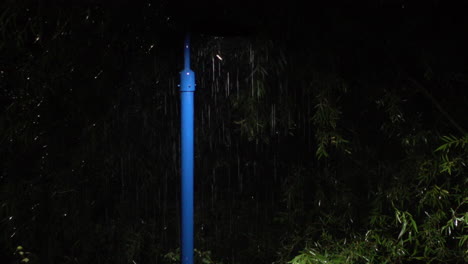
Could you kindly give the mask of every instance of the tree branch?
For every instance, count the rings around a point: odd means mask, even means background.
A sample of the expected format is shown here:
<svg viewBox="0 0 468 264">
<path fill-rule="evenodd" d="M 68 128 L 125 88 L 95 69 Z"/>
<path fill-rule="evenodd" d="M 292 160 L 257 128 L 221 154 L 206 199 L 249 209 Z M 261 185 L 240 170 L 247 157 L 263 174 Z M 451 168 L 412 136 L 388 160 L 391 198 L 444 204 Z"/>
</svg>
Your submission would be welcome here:
<svg viewBox="0 0 468 264">
<path fill-rule="evenodd" d="M 449 122 L 463 135 L 467 134 L 466 130 L 463 129 L 450 115 L 441 105 L 430 93 L 422 84 L 413 78 L 409 77 L 408 77 L 411 82 L 419 88 L 422 92 L 432 103 L 442 115 L 446 117 Z"/>
</svg>

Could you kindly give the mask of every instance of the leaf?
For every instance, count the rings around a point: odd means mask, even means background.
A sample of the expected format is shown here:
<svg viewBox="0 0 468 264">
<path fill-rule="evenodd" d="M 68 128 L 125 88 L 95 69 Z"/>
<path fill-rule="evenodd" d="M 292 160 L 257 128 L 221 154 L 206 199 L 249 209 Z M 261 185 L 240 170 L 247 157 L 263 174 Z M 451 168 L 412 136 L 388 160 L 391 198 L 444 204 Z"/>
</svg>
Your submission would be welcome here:
<svg viewBox="0 0 468 264">
<path fill-rule="evenodd" d="M 459 247 L 462 247 L 468 239 L 468 235 L 465 235 L 461 237 L 458 244 Z"/>
<path fill-rule="evenodd" d="M 417 233 L 418 232 L 418 228 L 416 223 L 414 219 L 412 217 L 411 219 L 411 223 L 413 230 Z"/>
<path fill-rule="evenodd" d="M 398 239 L 400 239 L 406 231 L 407 223 L 405 220 L 403 223 L 403 226 L 398 236 Z"/>
</svg>

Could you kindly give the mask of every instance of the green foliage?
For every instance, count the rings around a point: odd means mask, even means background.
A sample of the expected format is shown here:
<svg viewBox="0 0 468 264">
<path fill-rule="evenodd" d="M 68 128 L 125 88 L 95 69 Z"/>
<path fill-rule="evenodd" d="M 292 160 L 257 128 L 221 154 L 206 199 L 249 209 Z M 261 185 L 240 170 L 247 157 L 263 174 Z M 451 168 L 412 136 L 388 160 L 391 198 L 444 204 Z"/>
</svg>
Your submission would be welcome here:
<svg viewBox="0 0 468 264">
<path fill-rule="evenodd" d="M 211 251 L 203 251 L 196 249 L 194 249 L 194 261 L 195 263 L 208 264 L 222 264 L 222 262 L 212 260 Z M 167 264 L 176 264 L 180 263 L 180 257 L 181 255 L 180 248 L 177 248 L 177 249 L 168 253 L 164 255 L 164 263 Z"/>
<path fill-rule="evenodd" d="M 434 151 L 439 152 L 441 162 L 439 166 L 440 166 L 440 171 L 441 173 L 445 172 L 451 174 L 455 171 L 461 171 L 462 168 L 467 166 L 468 158 L 465 151 L 468 145 L 468 136 L 465 135 L 464 137 L 458 138 L 454 136 L 444 136 L 441 138 L 444 143 Z"/>
<path fill-rule="evenodd" d="M 337 105 L 338 103 L 336 98 L 340 98 L 342 93 L 343 94 L 347 92 L 347 87 L 343 80 L 335 76 L 328 76 L 323 80 L 319 74 L 315 74 L 312 84 L 313 91 L 318 93 L 315 97 L 315 112 L 312 117 L 312 123 L 316 129 L 315 136 L 317 144 L 316 157 L 319 159 L 329 157 L 329 146 L 343 151 L 348 154 L 352 154 L 348 146 L 349 141 L 343 138 L 343 137 L 339 132 L 338 124 L 341 118 L 342 113 Z"/>
<path fill-rule="evenodd" d="M 31 258 L 32 256 L 31 252 L 26 252 L 23 246 L 17 246 L 17 247 L 14 253 L 18 258 L 19 259 L 18 263 L 34 263 L 36 262 L 31 262 Z"/>
<path fill-rule="evenodd" d="M 336 263 L 343 263 L 344 260 L 342 256 L 336 255 L 330 255 L 326 252 L 322 254 L 317 252 L 313 250 L 306 250 L 308 251 L 304 251 L 300 254 L 295 257 L 290 261 L 287 263 L 294 264 L 317 264 Z"/>
<path fill-rule="evenodd" d="M 441 140 L 443 144 L 436 149 L 437 156 L 431 158 L 427 157 L 419 162 L 424 165 L 416 169 L 428 174 L 427 165 L 439 161 L 442 169 L 434 172 L 430 180 L 421 181 L 417 178 L 408 182 L 410 188 L 379 193 L 374 204 L 365 235 L 354 232 L 343 237 L 335 236 L 323 236 L 301 253 L 293 258 L 289 263 L 297 264 L 322 263 L 415 263 L 466 263 L 468 259 L 468 223 L 468 192 L 464 180 L 457 182 L 444 181 L 443 186 L 435 184 L 439 174 L 456 179 L 454 175 L 466 175 L 467 171 L 465 164 L 451 165 L 451 170 L 444 169 L 447 161 L 446 155 L 450 154 L 453 158 L 462 160 L 467 157 L 468 150 L 465 137 L 444 136 Z M 390 205 L 393 210 L 393 216 L 385 207 L 378 204 Z M 388 197 L 391 200 L 380 199 L 381 196 Z M 407 208 L 401 211 L 401 207 Z"/>
</svg>

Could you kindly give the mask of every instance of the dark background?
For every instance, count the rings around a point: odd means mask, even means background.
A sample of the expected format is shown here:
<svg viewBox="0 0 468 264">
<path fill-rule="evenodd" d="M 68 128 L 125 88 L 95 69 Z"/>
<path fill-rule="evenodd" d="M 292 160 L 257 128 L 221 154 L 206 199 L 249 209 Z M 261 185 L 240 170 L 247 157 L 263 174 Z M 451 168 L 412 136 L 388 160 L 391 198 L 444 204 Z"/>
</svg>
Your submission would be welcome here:
<svg viewBox="0 0 468 264">
<path fill-rule="evenodd" d="M 23 259 L 15 248 L 21 245 L 32 263 L 174 263 L 179 245 L 179 122 L 178 73 L 182 68 L 182 45 L 185 32 L 192 32 L 192 68 L 197 76 L 196 111 L 196 238 L 197 258 L 208 263 L 286 263 L 306 249 L 329 252 L 330 256 L 347 256 L 347 252 L 376 252 L 372 263 L 428 263 L 463 263 L 466 259 L 466 244 L 459 242 L 466 233 L 466 218 L 448 234 L 443 227 L 466 212 L 467 182 L 466 172 L 467 152 L 465 145 L 454 143 L 441 151 L 433 151 L 441 145 L 466 140 L 468 119 L 467 18 L 465 6 L 443 1 L 327 1 L 305 4 L 294 1 L 143 1 L 7 1 L 0 3 L 0 236 L 0 263 L 18 263 Z M 396 212 L 409 212 L 418 225 L 418 232 L 408 238 L 401 221 L 394 220 Z M 364 263 L 358 253 L 348 263 Z M 376 238 L 368 242 L 368 230 L 375 232 Z"/>
</svg>

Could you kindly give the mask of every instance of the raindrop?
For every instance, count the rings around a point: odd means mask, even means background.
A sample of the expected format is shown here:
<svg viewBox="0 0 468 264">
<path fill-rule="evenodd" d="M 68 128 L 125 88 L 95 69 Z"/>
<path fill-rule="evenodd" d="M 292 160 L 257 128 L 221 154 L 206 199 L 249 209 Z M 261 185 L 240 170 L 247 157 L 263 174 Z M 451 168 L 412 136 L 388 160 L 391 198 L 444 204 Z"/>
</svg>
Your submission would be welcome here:
<svg viewBox="0 0 468 264">
<path fill-rule="evenodd" d="M 226 94 L 226 97 L 228 97 L 230 93 L 230 80 L 229 71 L 227 74 Z"/>
<path fill-rule="evenodd" d="M 215 67 L 214 58 L 212 58 L 212 82 L 214 82 L 215 74 Z"/>
<path fill-rule="evenodd" d="M 96 79 L 100 76 L 103 71 L 104 70 L 100 70 L 96 76 L 94 76 L 94 79 Z"/>
<path fill-rule="evenodd" d="M 153 44 L 152 43 L 147 51 L 147 53 L 149 53 L 155 45 Z"/>
</svg>

